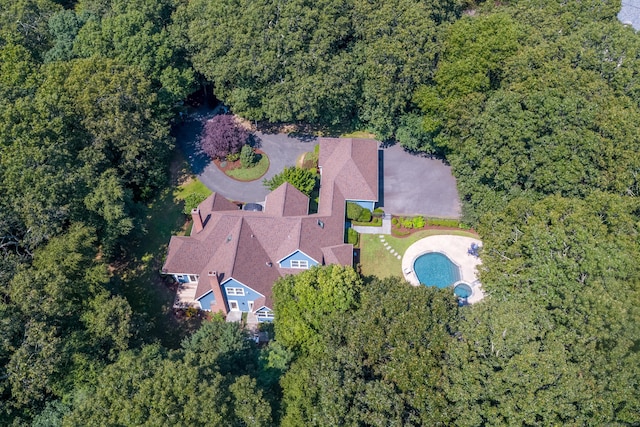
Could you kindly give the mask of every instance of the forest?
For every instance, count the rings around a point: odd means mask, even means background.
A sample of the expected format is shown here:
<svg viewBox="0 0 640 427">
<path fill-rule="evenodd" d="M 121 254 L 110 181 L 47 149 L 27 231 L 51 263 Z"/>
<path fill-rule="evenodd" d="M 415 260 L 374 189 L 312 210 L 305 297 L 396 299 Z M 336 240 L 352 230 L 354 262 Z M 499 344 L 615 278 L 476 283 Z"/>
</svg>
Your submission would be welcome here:
<svg viewBox="0 0 640 427">
<path fill-rule="evenodd" d="M 511 0 L 484 2 L 480 0 L 0 0 L 0 424 L 11 426 L 167 426 L 171 425 L 332 426 L 640 425 L 640 36 L 616 19 L 620 1 Z M 118 274 L 149 236 L 148 208 L 166 193 L 175 152 L 173 131 L 192 94 L 199 91 L 223 102 L 235 113 L 251 121 L 305 123 L 328 135 L 345 130 L 368 130 L 384 141 L 396 141 L 409 150 L 441 158 L 451 165 L 462 200 L 464 220 L 476 229 L 484 242 L 480 278 L 489 297 L 473 307 L 459 307 L 450 292 L 406 285 L 401 278 L 362 277 L 352 268 L 328 266 L 281 279 L 274 287 L 275 308 L 274 341 L 258 348 L 238 326 L 215 317 L 194 331 L 171 329 L 141 308 L 133 294 L 149 295 L 148 284 Z"/>
</svg>

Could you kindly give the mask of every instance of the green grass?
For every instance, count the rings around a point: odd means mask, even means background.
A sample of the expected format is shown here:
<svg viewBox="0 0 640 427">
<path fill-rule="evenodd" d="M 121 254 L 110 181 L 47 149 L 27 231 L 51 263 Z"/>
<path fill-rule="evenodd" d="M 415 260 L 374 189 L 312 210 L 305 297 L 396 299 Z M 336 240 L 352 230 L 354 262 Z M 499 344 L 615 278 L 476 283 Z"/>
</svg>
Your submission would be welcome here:
<svg viewBox="0 0 640 427">
<path fill-rule="evenodd" d="M 360 262 L 362 270 L 362 274 L 366 276 L 373 275 L 383 278 L 393 276 L 402 276 L 401 263 L 401 259 L 399 260 L 388 251 L 381 242 L 378 234 L 362 234 L 360 237 Z M 415 233 L 407 237 L 400 238 L 389 235 L 385 235 L 385 241 L 390 244 L 392 248 L 402 256 L 409 246 L 422 238 L 435 235 L 457 235 L 478 238 L 475 234 L 463 231 L 437 230 L 424 230 Z"/>
<path fill-rule="evenodd" d="M 255 166 L 248 168 L 241 168 L 225 171 L 227 175 L 237 180 L 246 182 L 250 181 L 254 181 L 262 177 L 266 173 L 269 168 L 270 163 L 268 157 L 264 154 L 260 154 L 260 159 Z"/>
<path fill-rule="evenodd" d="M 195 193 L 202 194 L 208 196 L 212 193 L 203 183 L 196 178 L 189 178 L 182 184 L 176 187 L 173 192 L 174 197 L 180 201 L 184 201 L 188 194 Z"/>
<path fill-rule="evenodd" d="M 353 131 L 355 132 L 345 133 L 347 134 L 342 134 L 341 137 L 346 138 L 358 138 L 375 139 L 375 135 L 373 133 L 366 131 Z"/>
</svg>

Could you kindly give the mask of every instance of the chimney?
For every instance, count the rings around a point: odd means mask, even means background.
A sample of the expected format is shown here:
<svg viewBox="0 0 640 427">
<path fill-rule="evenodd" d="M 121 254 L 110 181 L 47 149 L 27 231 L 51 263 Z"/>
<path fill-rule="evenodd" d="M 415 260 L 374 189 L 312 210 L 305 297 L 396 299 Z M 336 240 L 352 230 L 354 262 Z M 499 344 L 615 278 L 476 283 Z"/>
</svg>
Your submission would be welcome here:
<svg viewBox="0 0 640 427">
<path fill-rule="evenodd" d="M 203 223 L 199 208 L 194 208 L 191 212 L 192 217 L 193 221 L 193 227 L 191 233 L 192 234 L 196 234 L 203 230 Z"/>
</svg>

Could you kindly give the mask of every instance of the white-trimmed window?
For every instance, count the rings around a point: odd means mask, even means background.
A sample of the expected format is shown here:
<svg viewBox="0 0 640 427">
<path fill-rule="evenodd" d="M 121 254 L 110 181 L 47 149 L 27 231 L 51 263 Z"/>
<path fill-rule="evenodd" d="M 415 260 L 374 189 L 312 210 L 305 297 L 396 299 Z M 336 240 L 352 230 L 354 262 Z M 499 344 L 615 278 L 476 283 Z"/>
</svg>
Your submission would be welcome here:
<svg viewBox="0 0 640 427">
<path fill-rule="evenodd" d="M 261 309 L 256 312 L 257 317 L 262 318 L 273 319 L 274 317 L 274 313 L 271 311 L 267 309 Z"/>
<path fill-rule="evenodd" d="M 245 290 L 242 288 L 231 287 L 227 287 L 226 290 L 227 295 L 230 296 L 244 296 L 245 294 Z"/>
<path fill-rule="evenodd" d="M 302 269 L 307 269 L 309 268 L 309 264 L 308 260 L 291 260 L 290 263 L 291 268 Z"/>
</svg>

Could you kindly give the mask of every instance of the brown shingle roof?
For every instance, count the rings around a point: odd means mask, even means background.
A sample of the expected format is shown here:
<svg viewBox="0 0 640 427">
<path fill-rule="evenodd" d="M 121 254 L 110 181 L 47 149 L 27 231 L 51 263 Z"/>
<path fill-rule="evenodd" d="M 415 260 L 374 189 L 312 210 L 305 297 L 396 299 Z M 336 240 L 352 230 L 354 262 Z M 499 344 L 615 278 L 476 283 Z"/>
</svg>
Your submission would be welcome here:
<svg viewBox="0 0 640 427">
<path fill-rule="evenodd" d="M 322 169 L 322 184 L 320 196 L 321 203 L 324 195 L 326 199 L 333 199 L 329 194 L 336 188 L 340 189 L 347 200 L 363 200 L 378 201 L 378 147 L 375 141 L 362 139 L 326 138 L 320 138 L 320 152 L 319 165 Z M 323 211 L 328 212 L 324 206 Z"/>
<path fill-rule="evenodd" d="M 288 183 L 282 185 L 268 195 L 265 212 L 251 212 L 238 210 L 237 206 L 219 195 L 213 194 L 199 205 L 205 227 L 201 232 L 189 237 L 172 237 L 163 271 L 169 274 L 199 274 L 200 278 L 196 293 L 198 298 L 213 288 L 217 300 L 222 297 L 219 284 L 232 277 L 264 295 L 254 306 L 257 310 L 262 304 L 271 307 L 271 288 L 278 278 L 287 274 L 297 274 L 304 270 L 278 268 L 277 262 L 297 250 L 302 251 L 319 262 L 351 265 L 353 247 L 344 243 L 344 231 L 345 199 L 360 200 L 377 200 L 378 181 L 377 177 L 378 159 L 376 142 L 369 140 L 320 138 L 320 162 L 322 169 L 319 213 L 308 216 L 308 198 Z M 208 272 L 217 272 L 216 280 L 208 279 Z"/>
<path fill-rule="evenodd" d="M 286 182 L 267 195 L 265 206 L 265 212 L 270 215 L 279 216 L 299 216 L 308 214 L 309 198 L 288 182 Z"/>
<path fill-rule="evenodd" d="M 324 256 L 324 263 L 328 265 L 329 264 L 352 265 L 353 261 L 353 245 L 348 244 L 335 245 L 337 246 L 326 247 L 322 248 L 322 252 Z"/>
</svg>

